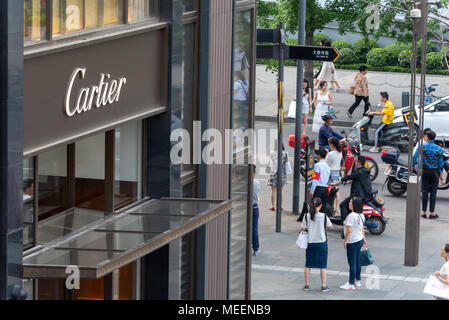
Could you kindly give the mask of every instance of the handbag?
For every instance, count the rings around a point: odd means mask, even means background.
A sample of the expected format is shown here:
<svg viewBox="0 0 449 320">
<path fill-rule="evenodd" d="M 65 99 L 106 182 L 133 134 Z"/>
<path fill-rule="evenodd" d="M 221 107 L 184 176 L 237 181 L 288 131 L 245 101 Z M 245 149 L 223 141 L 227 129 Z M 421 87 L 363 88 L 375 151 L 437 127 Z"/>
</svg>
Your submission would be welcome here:
<svg viewBox="0 0 449 320">
<path fill-rule="evenodd" d="M 449 286 L 443 283 L 437 278 L 433 275 L 431 275 L 428 280 L 424 290 L 424 293 L 440 298 L 445 299 L 449 299 Z"/>
<path fill-rule="evenodd" d="M 304 231 L 301 231 L 298 236 L 297 240 L 296 241 L 296 245 L 302 249 L 307 249 L 308 245 L 309 237 L 308 233 Z"/>
<path fill-rule="evenodd" d="M 290 104 L 288 115 L 288 118 L 296 118 L 296 100 L 292 100 Z"/>
<path fill-rule="evenodd" d="M 361 266 L 368 266 L 373 264 L 374 262 L 374 261 L 369 248 L 368 248 L 365 250 L 360 251 L 360 258 Z"/>
<path fill-rule="evenodd" d="M 351 86 L 349 89 L 349 94 L 354 95 L 355 91 L 355 86 Z"/>
</svg>

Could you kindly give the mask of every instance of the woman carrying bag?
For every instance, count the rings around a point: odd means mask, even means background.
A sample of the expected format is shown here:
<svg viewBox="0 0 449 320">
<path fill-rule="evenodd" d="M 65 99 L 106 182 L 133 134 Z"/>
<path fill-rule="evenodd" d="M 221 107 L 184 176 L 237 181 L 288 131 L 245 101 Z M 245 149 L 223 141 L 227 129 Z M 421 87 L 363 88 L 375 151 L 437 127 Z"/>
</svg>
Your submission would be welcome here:
<svg viewBox="0 0 449 320">
<path fill-rule="evenodd" d="M 326 229 L 332 229 L 332 224 L 328 217 L 323 213 L 319 212 L 322 207 L 322 201 L 320 198 L 316 198 L 311 201 L 310 212 L 304 218 L 301 225 L 301 231 L 308 231 L 308 245 L 306 251 L 306 263 L 304 273 L 305 283 L 304 290 L 309 292 L 310 286 L 310 269 L 315 268 L 320 269 L 321 281 L 321 292 L 327 292 L 330 290 L 326 283 L 327 279 L 327 275 L 326 271 L 327 267 L 328 249 Z"/>
<path fill-rule="evenodd" d="M 341 286 L 340 289 L 345 290 L 355 290 L 356 288 L 361 286 L 361 270 L 362 266 L 360 256 L 360 252 L 363 246 L 367 246 L 364 227 L 365 218 L 363 214 L 363 203 L 361 197 L 354 197 L 350 200 L 349 207 L 352 212 L 347 217 L 344 222 L 344 247 L 347 251 L 347 256 L 349 267 L 349 282 Z"/>
</svg>

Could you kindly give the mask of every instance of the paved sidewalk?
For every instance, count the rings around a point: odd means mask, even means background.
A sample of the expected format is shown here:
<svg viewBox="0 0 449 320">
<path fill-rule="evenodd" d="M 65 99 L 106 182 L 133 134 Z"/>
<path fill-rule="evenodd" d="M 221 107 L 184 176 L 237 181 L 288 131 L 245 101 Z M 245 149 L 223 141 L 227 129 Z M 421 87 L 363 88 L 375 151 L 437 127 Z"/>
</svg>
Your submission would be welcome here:
<svg viewBox="0 0 449 320">
<path fill-rule="evenodd" d="M 380 103 L 379 93 L 383 91 L 389 92 L 392 101 L 398 109 L 402 105 L 402 91 L 410 91 L 410 74 L 402 73 L 376 72 L 368 72 L 367 76 L 369 83 L 370 97 L 370 101 L 373 107 L 377 108 L 377 104 Z M 275 75 L 265 70 L 265 65 L 257 65 L 256 74 L 256 120 L 267 120 L 271 117 L 277 117 L 277 88 Z M 340 92 L 330 91 L 334 99 L 335 103 L 334 108 L 337 113 L 338 120 L 342 126 L 342 121 L 353 123 L 362 117 L 363 110 L 363 101 L 353 114 L 353 119 L 349 119 L 346 115 L 346 111 L 354 103 L 354 97 L 348 93 L 349 88 L 352 84 L 356 72 L 351 70 L 336 70 L 341 88 Z M 293 97 L 296 96 L 296 78 L 297 76 L 296 67 L 286 67 L 285 70 L 285 105 L 284 107 L 287 112 Z M 429 85 L 435 83 L 439 85 L 435 94 L 439 96 L 449 95 L 449 76 L 442 76 L 428 75 L 426 78 Z M 376 117 L 375 122 L 380 122 L 380 117 Z"/>
<path fill-rule="evenodd" d="M 320 293 L 320 278 L 316 271 L 311 276 L 311 291 L 307 292 L 303 291 L 303 270 L 305 263 L 305 250 L 299 249 L 295 244 L 300 225 L 296 221 L 297 217 L 291 214 L 293 185 L 291 175 L 285 190 L 284 213 L 282 217 L 282 233 L 275 233 L 275 213 L 268 210 L 270 206 L 270 190 L 266 183 L 268 177 L 260 174 L 264 169 L 261 164 L 257 178 L 261 182 L 260 205 L 260 220 L 259 224 L 261 256 L 252 257 L 252 299 L 298 300 L 321 299 L 333 300 L 344 299 L 418 299 L 428 300 L 433 298 L 423 293 L 427 278 L 441 267 L 443 263 L 440 253 L 442 245 L 449 240 L 448 230 L 449 224 L 449 192 L 438 192 L 437 210 L 441 218 L 435 221 L 421 218 L 420 247 L 420 258 L 418 267 L 404 267 L 405 217 L 406 197 L 392 197 L 382 186 L 385 179 L 382 166 L 379 177 L 373 185 L 386 201 L 386 217 L 390 219 L 384 234 L 377 236 L 367 233 L 367 239 L 377 267 L 378 287 L 376 287 L 376 279 L 368 278 L 369 269 L 363 268 L 362 282 L 363 286 L 354 292 L 346 292 L 338 288 L 348 280 L 348 267 L 343 242 L 340 236 L 343 227 L 336 226 L 328 234 L 329 243 L 328 282 L 331 291 L 327 293 Z M 349 195 L 349 185 L 341 188 L 342 199 Z M 276 124 L 258 122 L 256 128 L 267 128 Z M 288 123 L 285 128 L 287 136 L 295 128 Z M 301 208 L 303 201 L 304 184 L 301 183 Z M 288 152 L 292 156 L 292 149 L 288 147 Z M 261 159 L 267 155 L 259 155 Z M 379 162 L 378 155 L 374 155 Z"/>
</svg>

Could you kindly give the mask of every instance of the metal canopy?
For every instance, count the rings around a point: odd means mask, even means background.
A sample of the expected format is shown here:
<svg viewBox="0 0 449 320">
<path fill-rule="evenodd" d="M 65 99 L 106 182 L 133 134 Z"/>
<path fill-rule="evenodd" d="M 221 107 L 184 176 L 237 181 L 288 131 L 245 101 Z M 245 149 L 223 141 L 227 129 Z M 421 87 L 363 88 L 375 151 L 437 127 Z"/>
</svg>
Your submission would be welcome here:
<svg viewBox="0 0 449 320">
<path fill-rule="evenodd" d="M 140 258 L 197 229 L 222 214 L 229 212 L 232 208 L 232 201 L 220 201 L 196 199 L 163 199 L 147 201 L 123 213 L 108 217 L 70 237 L 54 241 L 40 249 L 24 257 L 23 264 L 23 278 L 65 278 L 69 275 L 66 271 L 68 266 L 75 266 L 79 267 L 81 278 L 98 279 Z"/>
</svg>

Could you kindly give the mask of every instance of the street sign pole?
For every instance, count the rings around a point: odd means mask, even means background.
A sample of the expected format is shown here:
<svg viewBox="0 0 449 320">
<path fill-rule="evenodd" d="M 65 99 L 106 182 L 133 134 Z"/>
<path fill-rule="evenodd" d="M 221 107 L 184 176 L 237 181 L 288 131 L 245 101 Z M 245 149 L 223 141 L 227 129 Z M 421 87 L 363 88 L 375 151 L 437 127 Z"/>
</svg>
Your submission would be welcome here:
<svg viewBox="0 0 449 320">
<path fill-rule="evenodd" d="M 296 100 L 296 121 L 295 134 L 296 140 L 294 154 L 294 174 L 293 197 L 293 215 L 299 215 L 300 189 L 300 183 L 301 161 L 300 157 L 301 151 L 301 138 L 297 139 L 302 136 L 302 111 L 304 107 L 302 98 L 304 71 L 304 60 L 297 60 L 297 77 Z M 305 43 L 305 32 L 306 10 L 306 0 L 299 0 L 299 6 L 298 19 L 299 23 L 298 34 L 298 45 L 303 46 Z"/>
<path fill-rule="evenodd" d="M 278 144 L 277 148 L 278 152 L 277 179 L 276 183 L 277 187 L 276 206 L 276 232 L 281 233 L 282 202 L 283 184 L 282 185 L 283 175 L 283 165 L 282 161 L 283 157 L 283 129 L 284 97 L 284 92 L 285 88 L 284 81 L 284 59 L 285 55 L 284 51 L 285 47 L 285 26 L 284 22 L 280 22 L 280 34 L 279 57 L 279 70 L 278 103 Z"/>
</svg>

